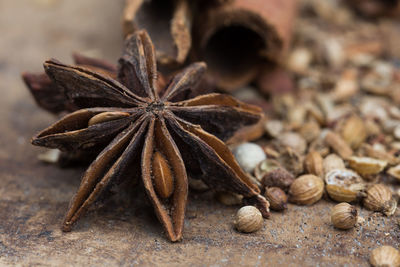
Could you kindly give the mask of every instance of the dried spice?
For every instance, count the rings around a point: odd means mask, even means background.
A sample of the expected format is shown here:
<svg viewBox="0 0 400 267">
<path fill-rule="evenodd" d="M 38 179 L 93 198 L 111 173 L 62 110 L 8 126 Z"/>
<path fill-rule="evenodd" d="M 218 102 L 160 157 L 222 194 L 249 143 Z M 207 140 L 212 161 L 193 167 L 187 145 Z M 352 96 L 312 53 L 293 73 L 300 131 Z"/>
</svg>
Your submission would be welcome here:
<svg viewBox="0 0 400 267">
<path fill-rule="evenodd" d="M 38 74 L 26 72 L 22 74 L 22 78 L 39 106 L 48 111 L 54 113 L 59 113 L 65 111 L 69 112 L 77 110 L 79 108 L 71 102 L 64 93 L 64 89 L 56 84 L 44 73 Z M 103 60 L 91 58 L 75 53 L 73 55 L 73 59 L 76 65 L 81 66 L 100 73 L 107 76 L 115 78 L 117 71 L 117 67 Z"/>
<path fill-rule="evenodd" d="M 268 216 L 268 202 L 259 193 L 259 189 L 252 183 L 241 169 L 228 148 L 223 142 L 231 137 L 240 127 L 256 123 L 261 117 L 260 110 L 256 107 L 242 103 L 227 95 L 215 94 L 202 95 L 192 99 L 184 100 L 187 92 L 194 87 L 205 70 L 205 63 L 194 63 L 175 76 L 166 88 L 159 93 L 154 47 L 146 32 L 140 31 L 127 38 L 123 55 L 119 61 L 117 80 L 81 66 L 68 66 L 54 60 L 46 61 L 44 65 L 46 73 L 57 86 L 61 88 L 70 101 L 80 109 L 66 116 L 33 138 L 32 143 L 36 145 L 59 149 L 63 151 L 80 151 L 91 150 L 100 151 L 83 176 L 80 187 L 71 202 L 63 226 L 63 231 L 69 231 L 74 223 L 81 217 L 92 203 L 112 184 L 119 184 L 140 174 L 145 190 L 170 240 L 175 241 L 181 239 L 188 192 L 188 176 L 202 179 L 211 189 L 228 191 L 243 195 L 247 202 L 253 202 L 260 210 L 264 216 Z"/>
<path fill-rule="evenodd" d="M 285 191 L 288 191 L 291 185 L 295 180 L 295 177 L 289 172 L 286 169 L 279 167 L 275 169 L 273 169 L 268 172 L 263 176 L 262 181 L 263 186 L 270 187 L 276 187 L 280 188 Z"/>
<path fill-rule="evenodd" d="M 374 249 L 371 253 L 370 258 L 370 262 L 373 267 L 383 267 L 385 266 L 396 267 L 400 266 L 400 253 L 396 248 L 389 246 L 385 245 Z"/>
<path fill-rule="evenodd" d="M 304 161 L 305 168 L 308 173 L 313 174 L 322 178 L 324 174 L 323 158 L 321 156 L 317 151 L 310 151 L 307 155 Z"/>
<path fill-rule="evenodd" d="M 264 193 L 265 198 L 269 201 L 271 209 L 277 211 L 281 211 L 287 208 L 287 204 L 288 198 L 286 194 L 281 188 L 277 187 L 267 187 L 265 190 L 265 195 Z"/>
<path fill-rule="evenodd" d="M 289 201 L 301 205 L 311 205 L 320 200 L 323 194 L 324 190 L 324 183 L 322 179 L 312 174 L 307 174 L 309 175 L 304 175 L 299 177 L 294 181 L 290 187 L 289 194 L 290 196 Z"/>
<path fill-rule="evenodd" d="M 387 216 L 393 215 L 396 210 L 397 206 L 397 201 L 392 197 L 392 193 L 390 189 L 386 185 L 382 184 L 373 184 L 366 192 L 367 196 L 364 198 L 363 203 L 366 208 L 373 211 L 377 211 L 381 212 Z"/>
<path fill-rule="evenodd" d="M 163 65 L 175 66 L 182 65 L 186 60 L 200 59 L 206 61 L 209 67 L 207 75 L 220 88 L 227 90 L 237 89 L 247 84 L 256 78 L 260 70 L 269 62 L 279 63 L 280 59 L 286 54 L 291 38 L 291 30 L 297 11 L 297 0 L 288 0 L 284 1 L 276 0 L 266 2 L 262 0 L 249 1 L 245 0 L 226 1 L 214 0 L 200 1 L 178 0 L 166 0 L 162 1 L 150 0 L 127 0 L 122 17 L 124 34 L 126 35 L 143 28 L 148 30 L 156 48 L 157 60 Z M 272 68 L 264 68 L 270 72 Z M 237 56 L 239 52 L 242 56 Z"/>
<path fill-rule="evenodd" d="M 334 200 L 340 202 L 351 202 L 364 195 L 364 191 L 366 187 L 366 185 L 358 174 L 350 170 L 344 169 L 333 169 L 325 175 L 326 190 L 330 197 Z"/>
<path fill-rule="evenodd" d="M 354 227 L 357 222 L 358 214 L 357 209 L 353 206 L 345 202 L 338 204 L 332 208 L 331 213 L 331 221 L 332 223 L 336 228 L 345 230 Z"/>
</svg>

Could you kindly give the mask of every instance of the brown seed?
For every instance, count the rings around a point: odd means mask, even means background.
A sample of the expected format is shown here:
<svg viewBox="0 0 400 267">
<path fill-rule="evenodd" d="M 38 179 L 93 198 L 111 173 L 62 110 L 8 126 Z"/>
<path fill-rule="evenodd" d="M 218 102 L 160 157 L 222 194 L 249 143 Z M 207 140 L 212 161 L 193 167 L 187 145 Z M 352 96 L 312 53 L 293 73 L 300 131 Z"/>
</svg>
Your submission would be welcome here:
<svg viewBox="0 0 400 267">
<path fill-rule="evenodd" d="M 382 131 L 380 125 L 372 119 L 367 119 L 365 122 L 365 127 L 366 135 L 369 136 L 375 136 L 379 135 Z"/>
<path fill-rule="evenodd" d="M 302 137 L 309 143 L 317 139 L 320 134 L 320 127 L 318 123 L 314 120 L 312 120 L 310 121 L 305 123 L 300 127 L 299 132 Z"/>
<path fill-rule="evenodd" d="M 278 138 L 277 138 L 281 145 L 286 146 L 291 148 L 301 155 L 305 153 L 307 146 L 307 144 L 304 138 L 300 135 L 296 133 L 292 132 L 287 132 L 278 136 Z"/>
<path fill-rule="evenodd" d="M 288 190 L 295 179 L 293 175 L 285 169 L 283 168 L 277 168 L 265 174 L 262 180 L 262 185 L 266 187 L 278 187 L 285 191 L 287 191 Z"/>
<path fill-rule="evenodd" d="M 356 208 L 353 206 L 345 202 L 338 204 L 332 208 L 331 213 L 331 221 L 334 226 L 339 229 L 349 229 L 353 227 L 354 227 L 357 222 L 358 213 Z"/>
<path fill-rule="evenodd" d="M 154 154 L 152 164 L 153 170 L 154 184 L 156 191 L 161 197 L 166 198 L 170 197 L 174 189 L 174 179 L 170 168 L 168 164 L 166 159 L 164 157 L 160 152 L 156 151 Z"/>
<path fill-rule="evenodd" d="M 323 163 L 324 172 L 325 174 L 335 169 L 345 169 L 345 164 L 344 162 L 338 155 L 334 154 L 329 154 L 328 156 L 324 158 Z"/>
<path fill-rule="evenodd" d="M 321 199 L 324 189 L 324 183 L 321 178 L 314 175 L 308 174 L 310 175 L 305 175 L 301 176 L 294 181 L 291 186 L 289 191 L 290 197 L 289 201 L 302 205 L 310 205 L 316 202 Z"/>
<path fill-rule="evenodd" d="M 397 165 L 397 166 L 389 168 L 390 169 L 386 172 L 390 175 L 398 180 L 400 180 L 400 165 Z"/>
<path fill-rule="evenodd" d="M 249 233 L 257 231 L 262 228 L 263 222 L 263 218 L 260 211 L 256 208 L 252 206 L 245 206 L 238 210 L 238 211 L 235 218 L 234 223 L 235 226 L 238 231 L 242 232 Z"/>
<path fill-rule="evenodd" d="M 323 159 L 321 155 L 316 151 L 310 151 L 307 155 L 304 162 L 305 168 L 305 169 L 308 173 L 313 174 L 320 177 L 323 177 L 324 173 L 323 164 Z"/>
<path fill-rule="evenodd" d="M 275 160 L 267 158 L 267 159 L 264 160 L 257 165 L 254 171 L 254 174 L 258 181 L 262 181 L 263 177 L 268 173 L 276 169 L 281 168 L 281 167 L 280 163 Z"/>
<path fill-rule="evenodd" d="M 280 164 L 287 170 L 296 176 L 302 173 L 303 173 L 304 167 L 303 163 L 303 159 L 301 155 L 293 149 L 289 147 L 284 147 L 282 152 L 281 150 L 281 152 L 280 157 L 277 159 Z"/>
<path fill-rule="evenodd" d="M 277 211 L 281 211 L 287 208 L 287 202 L 288 198 L 284 191 L 281 189 L 277 187 L 269 187 L 271 188 L 266 188 L 265 197 L 269 202 L 270 204 L 270 208 L 273 210 Z"/>
<path fill-rule="evenodd" d="M 309 152 L 313 150 L 318 152 L 323 157 L 327 156 L 330 152 L 330 148 L 329 147 L 326 143 L 322 137 L 324 135 L 322 134 L 321 133 L 320 137 L 311 142 L 308 148 Z"/>
<path fill-rule="evenodd" d="M 91 118 L 88 122 L 88 126 L 92 126 L 92 125 L 101 123 L 109 121 L 118 119 L 129 116 L 130 114 L 126 112 L 112 111 L 114 112 L 103 112 L 96 115 Z"/>
<path fill-rule="evenodd" d="M 288 124 L 288 126 L 292 129 L 296 129 L 300 127 L 304 123 L 306 116 L 307 111 L 305 107 L 302 105 L 295 105 L 288 110 L 286 114 L 286 120 Z"/>
<path fill-rule="evenodd" d="M 353 151 L 349 145 L 338 135 L 332 132 L 333 131 L 328 131 L 326 134 L 324 141 L 338 154 L 343 158 L 346 159 L 352 156 L 353 152 Z"/>
<path fill-rule="evenodd" d="M 359 147 L 365 140 L 367 138 L 366 129 L 364 122 L 358 115 L 352 115 L 344 120 L 341 124 L 339 122 L 339 132 L 344 141 L 352 148 L 355 149 Z"/>
<path fill-rule="evenodd" d="M 335 169 L 328 172 L 325 176 L 326 190 L 329 196 L 334 200 L 340 202 L 351 202 L 355 200 L 362 195 L 364 190 L 366 186 L 361 177 L 356 173 L 350 170 L 344 169 Z"/>
<path fill-rule="evenodd" d="M 370 262 L 372 266 L 377 267 L 399 267 L 400 265 L 400 252 L 396 249 L 390 246 L 381 246 L 381 247 L 374 249 L 371 254 L 370 258 Z"/>
<path fill-rule="evenodd" d="M 392 198 L 392 193 L 390 189 L 386 186 L 382 184 L 374 184 L 366 191 L 367 195 L 363 201 L 364 206 L 369 210 L 381 212 L 388 216 L 392 215 L 395 211 L 397 207 L 397 201 Z"/>
<path fill-rule="evenodd" d="M 391 154 L 387 152 L 385 148 L 381 149 L 378 149 L 375 144 L 375 146 L 373 146 L 369 144 L 363 144 L 359 150 L 360 151 L 362 155 L 381 160 L 386 161 L 391 165 L 395 165 L 400 163 L 400 160 Z"/>
<path fill-rule="evenodd" d="M 348 159 L 349 165 L 350 167 L 358 173 L 365 178 L 371 175 L 377 174 L 381 172 L 386 167 L 387 163 L 386 161 L 371 158 L 367 157 L 357 157 L 353 156 Z"/>
<path fill-rule="evenodd" d="M 265 130 L 268 135 L 275 138 L 279 136 L 282 132 L 284 130 L 284 126 L 281 120 L 267 120 L 265 124 L 264 125 Z"/>
</svg>

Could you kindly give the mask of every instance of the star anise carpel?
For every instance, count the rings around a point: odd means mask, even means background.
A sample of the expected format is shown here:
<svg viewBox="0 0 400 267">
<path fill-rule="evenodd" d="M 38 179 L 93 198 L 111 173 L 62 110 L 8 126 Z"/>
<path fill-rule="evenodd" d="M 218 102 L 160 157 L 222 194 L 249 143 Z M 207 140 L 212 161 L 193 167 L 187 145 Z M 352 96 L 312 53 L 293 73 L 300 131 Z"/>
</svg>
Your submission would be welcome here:
<svg viewBox="0 0 400 267">
<path fill-rule="evenodd" d="M 239 166 L 228 148 L 224 143 L 240 128 L 257 122 L 261 115 L 259 108 L 243 103 L 227 95 L 219 94 L 211 94 L 201 95 L 191 99 L 180 100 L 186 91 L 193 89 L 207 68 L 204 63 L 194 63 L 175 76 L 163 90 L 159 90 L 157 80 L 157 71 L 154 47 L 146 32 L 140 30 L 126 39 L 123 56 L 119 60 L 116 78 L 102 74 L 84 66 L 69 66 L 54 60 L 45 61 L 44 69 L 54 84 L 63 89 L 63 93 L 79 110 L 69 114 L 34 137 L 32 143 L 36 145 L 59 149 L 63 151 L 78 151 L 93 150 L 100 151 L 96 159 L 92 162 L 83 176 L 79 189 L 71 202 L 63 224 L 63 230 L 70 231 L 71 227 L 96 199 L 111 185 L 127 179 L 140 178 L 149 199 L 170 241 L 181 240 L 188 193 L 188 175 L 194 178 L 201 179 L 212 189 L 235 192 L 254 202 L 266 215 L 268 211 L 268 203 L 259 193 L 258 187 L 253 184 Z"/>
</svg>

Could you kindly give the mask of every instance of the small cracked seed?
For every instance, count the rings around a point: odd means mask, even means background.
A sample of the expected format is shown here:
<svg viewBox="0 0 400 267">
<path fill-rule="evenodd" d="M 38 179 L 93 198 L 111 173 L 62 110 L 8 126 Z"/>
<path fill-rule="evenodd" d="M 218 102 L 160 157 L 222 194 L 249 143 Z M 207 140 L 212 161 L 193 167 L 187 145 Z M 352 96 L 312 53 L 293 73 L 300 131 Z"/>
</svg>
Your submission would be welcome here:
<svg viewBox="0 0 400 267">
<path fill-rule="evenodd" d="M 335 169 L 328 172 L 325 176 L 326 190 L 331 199 L 340 202 L 351 202 L 355 200 L 362 195 L 363 191 L 364 191 L 366 186 L 361 177 L 356 173 L 350 170 L 344 169 Z"/>
<path fill-rule="evenodd" d="M 370 262 L 372 266 L 377 267 L 399 267 L 400 265 L 400 252 L 396 249 L 390 246 L 382 246 L 373 250 L 370 256 Z"/>
<path fill-rule="evenodd" d="M 365 176 L 377 174 L 384 170 L 384 169 L 387 165 L 387 162 L 382 160 L 375 159 L 367 157 L 357 157 L 353 156 L 348 159 L 349 165 L 350 167 L 358 173 L 365 178 L 367 177 Z"/>
<path fill-rule="evenodd" d="M 254 171 L 254 174 L 256 178 L 258 181 L 262 181 L 263 177 L 268 173 L 276 169 L 281 168 L 281 167 L 280 163 L 275 160 L 267 158 L 258 164 Z"/>
</svg>

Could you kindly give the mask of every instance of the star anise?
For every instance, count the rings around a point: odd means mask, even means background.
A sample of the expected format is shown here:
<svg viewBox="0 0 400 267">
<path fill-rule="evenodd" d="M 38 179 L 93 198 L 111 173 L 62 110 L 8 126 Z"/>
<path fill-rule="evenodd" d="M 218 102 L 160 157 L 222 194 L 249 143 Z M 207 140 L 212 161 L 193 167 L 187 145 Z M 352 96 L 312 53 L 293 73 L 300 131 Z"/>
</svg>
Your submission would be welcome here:
<svg viewBox="0 0 400 267">
<path fill-rule="evenodd" d="M 64 93 L 64 89 L 56 84 L 44 73 L 37 74 L 35 73 L 26 72 L 22 74 L 23 80 L 37 103 L 40 107 L 52 113 L 71 112 L 78 109 L 67 97 Z M 74 53 L 72 57 L 76 65 L 78 65 L 100 73 L 107 76 L 114 78 L 117 76 L 117 67 L 107 61 L 99 59 L 87 57 L 77 53 Z"/>
<path fill-rule="evenodd" d="M 268 203 L 259 193 L 258 187 L 253 184 L 239 166 L 228 148 L 223 141 L 229 138 L 242 126 L 256 123 L 260 118 L 260 108 L 242 103 L 227 95 L 217 94 L 202 95 L 188 100 L 176 101 L 184 96 L 185 92 L 193 88 L 207 68 L 204 63 L 193 63 L 173 78 L 165 89 L 160 91 L 157 87 L 157 73 L 154 47 L 146 32 L 140 31 L 127 38 L 123 55 L 119 61 L 117 80 L 81 66 L 69 66 L 54 60 L 45 61 L 44 66 L 46 73 L 55 84 L 64 90 L 65 94 L 79 110 L 69 114 L 34 137 L 32 144 L 67 151 L 102 149 L 83 176 L 80 187 L 71 202 L 63 224 L 63 230 L 70 231 L 72 225 L 87 209 L 110 185 L 139 176 L 158 217 L 171 241 L 181 240 L 188 190 L 188 176 L 201 179 L 213 189 L 231 191 L 241 194 L 249 201 L 257 205 L 264 215 L 268 215 Z"/>
</svg>

